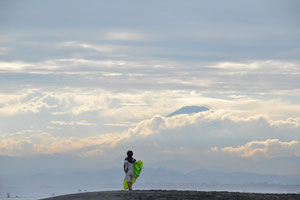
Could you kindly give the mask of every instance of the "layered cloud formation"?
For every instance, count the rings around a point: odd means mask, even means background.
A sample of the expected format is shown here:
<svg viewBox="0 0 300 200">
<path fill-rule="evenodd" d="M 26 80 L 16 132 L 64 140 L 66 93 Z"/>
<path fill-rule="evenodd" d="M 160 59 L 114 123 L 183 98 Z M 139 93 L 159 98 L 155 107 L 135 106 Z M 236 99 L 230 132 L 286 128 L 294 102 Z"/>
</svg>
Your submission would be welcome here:
<svg viewBox="0 0 300 200">
<path fill-rule="evenodd" d="M 285 156 L 299 156 L 300 148 L 299 142 L 294 140 L 289 142 L 283 142 L 278 139 L 267 139 L 269 140 L 261 141 L 253 141 L 249 142 L 244 145 L 236 147 L 225 147 L 220 150 L 226 152 L 227 152 L 238 155 L 244 157 L 259 157 L 264 156 L 268 157 Z M 211 149 L 214 151 L 218 151 L 218 147 L 215 147 Z"/>
<path fill-rule="evenodd" d="M 4 1 L 0 7 L 0 25 L 5 28 L 0 31 L 0 156 L 30 156 L 40 154 L 56 154 L 70 155 L 83 159 L 112 160 L 117 159 L 129 149 L 133 149 L 137 156 L 142 157 L 145 162 L 155 162 L 183 158 L 199 168 L 223 168 L 229 171 L 249 169 L 259 162 L 280 158 L 299 159 L 300 125 L 300 82 L 299 35 L 299 2 L 291 0 L 284 4 L 279 1 L 244 1 L 243 3 L 234 1 L 220 2 L 191 1 L 183 3 L 178 1 L 122 2 L 99 1 L 95 2 L 73 2 L 72 8 L 65 2 L 47 0 L 42 3 L 34 1 L 23 2 Z M 209 107 L 209 111 L 188 115 L 166 116 L 180 108 L 189 105 Z M 268 167 L 262 166 L 257 172 L 266 172 Z M 293 168 L 292 173 L 300 173 Z M 284 168 L 278 174 L 288 170 Z M 53 9 L 57 13 L 53 17 Z"/>
<path fill-rule="evenodd" d="M 183 155 L 187 158 L 191 159 L 195 156 L 204 156 L 200 159 L 205 159 L 212 154 L 221 153 L 219 154 L 228 153 L 234 156 L 247 157 L 255 159 L 269 159 L 274 157 L 289 156 L 299 156 L 299 130 L 300 118 L 296 118 L 284 120 L 272 120 L 264 116 L 259 115 L 248 117 L 239 116 L 239 112 L 235 113 L 227 111 L 217 111 L 212 110 L 190 115 L 185 114 L 167 118 L 159 115 L 146 120 L 143 120 L 133 127 L 121 132 L 105 133 L 100 133 L 94 136 L 85 135 L 84 137 L 79 137 L 73 134 L 67 137 L 67 133 L 55 136 L 50 130 L 44 132 L 40 131 L 29 130 L 13 133 L 5 134 L 1 136 L 1 151 L 2 155 L 24 155 L 60 153 L 75 154 L 79 156 L 99 156 L 100 159 L 110 156 L 116 158 L 121 154 L 123 149 L 130 147 L 134 148 L 141 155 L 151 160 L 151 157 L 157 158 L 159 154 L 163 158 L 175 158 L 179 155 Z M 62 127 L 67 126 L 73 126 L 73 130 L 78 126 L 95 126 L 95 124 L 84 121 L 73 122 L 50 121 L 49 125 Z M 69 133 L 72 129 L 62 129 Z M 241 141 L 249 141 L 241 145 Z M 230 144 L 237 144 L 231 148 Z M 253 142 L 254 138 L 259 140 Z M 143 149 L 145 146 L 148 150 Z"/>
</svg>

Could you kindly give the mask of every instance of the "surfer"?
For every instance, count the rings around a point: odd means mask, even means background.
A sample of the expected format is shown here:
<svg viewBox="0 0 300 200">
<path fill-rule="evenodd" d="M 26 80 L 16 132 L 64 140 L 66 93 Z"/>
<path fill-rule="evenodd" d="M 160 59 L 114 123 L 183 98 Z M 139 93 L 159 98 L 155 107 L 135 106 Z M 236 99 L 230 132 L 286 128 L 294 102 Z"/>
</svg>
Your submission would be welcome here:
<svg viewBox="0 0 300 200">
<path fill-rule="evenodd" d="M 130 149 L 127 153 L 127 157 L 125 159 L 124 166 L 124 170 L 126 174 L 127 183 L 130 191 L 132 190 L 132 183 L 134 176 L 134 165 L 136 161 L 133 157 L 133 153 Z"/>
</svg>

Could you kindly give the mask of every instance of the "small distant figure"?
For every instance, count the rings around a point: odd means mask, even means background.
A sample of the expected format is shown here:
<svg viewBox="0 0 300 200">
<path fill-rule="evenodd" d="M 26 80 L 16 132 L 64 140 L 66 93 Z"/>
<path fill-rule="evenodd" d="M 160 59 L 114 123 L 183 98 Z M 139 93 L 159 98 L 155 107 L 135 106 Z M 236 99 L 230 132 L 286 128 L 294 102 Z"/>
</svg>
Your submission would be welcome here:
<svg viewBox="0 0 300 200">
<path fill-rule="evenodd" d="M 81 189 L 79 189 L 78 192 L 81 192 Z"/>
<path fill-rule="evenodd" d="M 8 192 L 7 194 L 7 198 L 10 198 L 10 194 Z"/>
<path fill-rule="evenodd" d="M 130 191 L 132 191 L 132 183 L 134 175 L 134 165 L 136 161 L 133 157 L 133 153 L 130 149 L 127 153 L 127 157 L 125 159 L 124 166 L 124 170 L 126 174 L 127 183 Z"/>
</svg>

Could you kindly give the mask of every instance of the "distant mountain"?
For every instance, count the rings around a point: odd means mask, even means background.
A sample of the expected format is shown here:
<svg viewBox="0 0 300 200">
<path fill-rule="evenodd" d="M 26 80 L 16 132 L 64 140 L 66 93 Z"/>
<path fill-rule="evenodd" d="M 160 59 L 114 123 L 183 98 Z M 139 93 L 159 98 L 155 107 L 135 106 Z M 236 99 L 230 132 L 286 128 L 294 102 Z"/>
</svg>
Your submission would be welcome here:
<svg viewBox="0 0 300 200">
<path fill-rule="evenodd" d="M 168 183 L 172 184 L 177 183 L 206 183 L 229 184 L 257 184 L 261 183 L 272 184 L 300 184 L 300 175 L 288 176 L 284 176 L 267 174 L 263 174 L 240 172 L 232 172 L 234 173 L 205 170 L 195 170 L 188 173 L 184 173 L 173 170 L 162 168 L 151 168 L 145 167 L 142 172 L 138 182 L 145 184 L 148 183 Z M 105 185 L 109 184 L 118 185 L 122 182 L 125 175 L 121 168 L 110 168 L 112 169 L 98 170 L 80 170 L 71 172 L 59 171 L 54 171 L 34 172 L 15 178 L 6 183 L 13 185 L 23 185 L 27 184 L 34 185 L 89 185 L 87 184 L 94 185 L 100 184 Z"/>
<path fill-rule="evenodd" d="M 106 166 L 102 161 L 97 162 L 78 160 L 72 157 L 65 155 L 38 155 L 30 157 L 14 157 L 0 156 L 0 186 L 17 186 L 22 185 L 27 187 L 29 185 L 34 186 L 61 187 L 62 189 L 68 187 L 72 189 L 82 187 L 90 191 L 93 189 L 114 189 L 121 186 L 124 177 L 124 173 L 122 168 L 123 158 L 117 159 L 116 163 L 108 162 Z M 144 168 L 140 177 L 139 182 L 141 187 L 166 188 L 172 188 L 173 186 L 184 187 L 187 189 L 193 189 L 200 184 L 267 184 L 273 184 L 296 185 L 300 185 L 300 175 L 278 175 L 265 173 L 233 172 L 223 172 L 216 170 L 194 169 L 187 166 L 190 165 L 195 165 L 191 162 L 182 160 L 169 160 L 153 163 L 145 163 Z M 282 167 L 278 162 L 287 161 L 293 158 L 298 164 L 300 160 L 297 156 L 292 158 L 284 158 L 272 161 L 273 168 Z M 268 165 L 265 161 L 263 164 Z M 177 171 L 181 168 L 181 172 Z"/>
<path fill-rule="evenodd" d="M 177 171 L 185 173 L 193 171 L 199 169 L 199 166 L 198 166 L 194 163 L 191 161 L 183 159 L 170 159 L 168 160 L 163 160 L 151 163 L 147 163 L 147 166 L 150 168 L 165 168 L 165 169 Z"/>
<path fill-rule="evenodd" d="M 202 112 L 209 110 L 209 108 L 197 106 L 185 106 L 176 111 L 166 116 L 167 117 L 171 117 L 176 115 L 185 114 L 190 114 Z"/>
<path fill-rule="evenodd" d="M 122 167 L 123 159 L 117 159 L 116 164 L 108 162 L 111 166 L 106 169 L 99 169 L 105 164 L 102 162 L 89 162 L 81 160 L 76 160 L 75 158 L 65 155 L 41 155 L 29 157 L 14 157 L 0 156 L 0 186 L 2 191 L 6 191 L 18 195 L 32 194 L 38 192 L 43 195 L 56 194 L 62 194 L 78 192 L 79 190 L 83 191 L 116 190 L 121 190 L 123 181 L 125 175 Z M 280 175 L 264 174 L 244 172 L 224 172 L 201 169 L 196 170 L 186 166 L 195 164 L 188 161 L 180 160 L 169 160 L 155 163 L 145 163 L 143 170 L 135 186 L 138 189 L 176 189 L 199 190 L 220 190 L 243 191 L 243 190 L 257 192 L 298 192 L 300 181 L 300 175 Z M 182 168 L 186 168 L 185 173 L 177 171 L 175 168 L 171 168 L 178 165 Z M 181 167 L 179 163 L 184 163 Z"/>
</svg>

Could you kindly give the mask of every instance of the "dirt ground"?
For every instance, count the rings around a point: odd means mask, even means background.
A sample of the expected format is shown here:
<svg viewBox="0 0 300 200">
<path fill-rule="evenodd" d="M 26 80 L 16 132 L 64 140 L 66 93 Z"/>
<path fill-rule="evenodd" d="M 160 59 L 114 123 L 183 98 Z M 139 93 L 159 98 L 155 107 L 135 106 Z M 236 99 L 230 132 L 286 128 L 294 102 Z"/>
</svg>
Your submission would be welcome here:
<svg viewBox="0 0 300 200">
<path fill-rule="evenodd" d="M 135 191 L 114 191 L 96 192 L 82 193 L 66 195 L 49 198 L 42 200 L 169 200 L 167 199 L 176 200 L 300 200 L 300 194 L 267 194 L 249 193 L 227 192 L 213 192 L 191 191 L 187 191 L 165 190 L 137 190 Z"/>
</svg>

